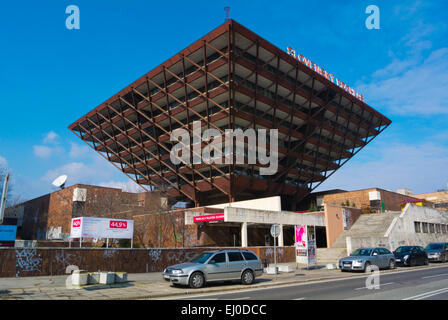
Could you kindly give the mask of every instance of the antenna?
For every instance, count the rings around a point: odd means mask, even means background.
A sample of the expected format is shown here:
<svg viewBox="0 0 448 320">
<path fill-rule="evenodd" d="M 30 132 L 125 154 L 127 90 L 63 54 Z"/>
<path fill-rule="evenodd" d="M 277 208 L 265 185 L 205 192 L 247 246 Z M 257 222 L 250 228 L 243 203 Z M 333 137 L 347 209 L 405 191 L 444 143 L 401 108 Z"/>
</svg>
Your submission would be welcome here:
<svg viewBox="0 0 448 320">
<path fill-rule="evenodd" d="M 229 14 L 230 8 L 231 7 L 227 6 L 225 8 L 224 6 L 225 16 L 225 22 L 229 21 L 230 19 Z"/>
<path fill-rule="evenodd" d="M 67 175 L 62 175 L 58 177 L 52 182 L 52 185 L 59 188 L 64 189 L 67 178 Z"/>
<path fill-rule="evenodd" d="M 8 187 L 10 176 L 9 172 L 5 177 L 3 189 L 2 194 L 0 201 L 0 224 L 3 223 L 4 212 L 5 210 L 6 204 L 6 200 L 8 189 Z"/>
</svg>

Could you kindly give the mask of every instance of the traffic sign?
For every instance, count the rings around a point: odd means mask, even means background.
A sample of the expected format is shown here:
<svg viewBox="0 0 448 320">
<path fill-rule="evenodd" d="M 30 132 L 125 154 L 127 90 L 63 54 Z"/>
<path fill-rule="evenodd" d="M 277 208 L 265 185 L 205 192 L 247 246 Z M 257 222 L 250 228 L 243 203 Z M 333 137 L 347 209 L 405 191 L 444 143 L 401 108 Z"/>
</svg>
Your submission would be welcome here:
<svg viewBox="0 0 448 320">
<path fill-rule="evenodd" d="M 271 235 L 275 238 L 279 236 L 280 234 L 280 226 L 278 224 L 274 224 L 273 226 L 272 224 L 270 231 Z"/>
</svg>

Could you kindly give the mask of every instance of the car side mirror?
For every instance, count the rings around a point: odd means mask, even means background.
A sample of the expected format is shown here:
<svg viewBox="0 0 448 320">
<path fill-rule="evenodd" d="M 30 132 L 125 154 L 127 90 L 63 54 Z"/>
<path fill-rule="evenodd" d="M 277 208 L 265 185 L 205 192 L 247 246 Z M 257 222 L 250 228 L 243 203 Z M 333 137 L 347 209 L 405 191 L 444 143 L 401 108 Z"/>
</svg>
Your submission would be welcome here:
<svg viewBox="0 0 448 320">
<path fill-rule="evenodd" d="M 374 251 L 373 256 L 377 256 L 379 254 L 375 252 Z"/>
</svg>

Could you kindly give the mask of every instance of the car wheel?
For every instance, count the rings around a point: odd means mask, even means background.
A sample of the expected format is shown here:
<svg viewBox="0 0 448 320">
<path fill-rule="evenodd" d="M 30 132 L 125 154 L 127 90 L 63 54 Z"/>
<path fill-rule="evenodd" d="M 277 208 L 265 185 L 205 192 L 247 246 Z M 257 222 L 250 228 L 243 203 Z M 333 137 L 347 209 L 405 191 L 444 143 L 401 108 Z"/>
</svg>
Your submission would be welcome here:
<svg viewBox="0 0 448 320">
<path fill-rule="evenodd" d="M 429 263 L 429 259 L 427 258 L 425 258 L 424 263 L 424 265 L 428 265 Z"/>
<path fill-rule="evenodd" d="M 189 282 L 189 286 L 192 288 L 199 288 L 203 287 L 205 283 L 205 279 L 203 274 L 200 272 L 194 272 L 190 277 Z"/>
<path fill-rule="evenodd" d="M 364 268 L 364 272 L 368 272 L 370 268 L 370 264 L 371 266 L 370 262 L 365 262 Z"/>
<path fill-rule="evenodd" d="M 411 258 L 409 263 L 410 267 L 415 267 L 416 263 L 415 259 L 413 259 Z"/>
<path fill-rule="evenodd" d="M 395 261 L 391 259 L 389 263 L 389 269 L 395 269 L 396 268 Z"/>
<path fill-rule="evenodd" d="M 446 263 L 447 261 L 447 256 L 445 255 L 442 261 L 442 263 Z"/>
<path fill-rule="evenodd" d="M 254 279 L 254 275 L 252 271 L 250 270 L 245 270 L 242 275 L 241 278 L 241 280 L 242 284 L 247 285 L 249 285 L 253 283 Z"/>
</svg>

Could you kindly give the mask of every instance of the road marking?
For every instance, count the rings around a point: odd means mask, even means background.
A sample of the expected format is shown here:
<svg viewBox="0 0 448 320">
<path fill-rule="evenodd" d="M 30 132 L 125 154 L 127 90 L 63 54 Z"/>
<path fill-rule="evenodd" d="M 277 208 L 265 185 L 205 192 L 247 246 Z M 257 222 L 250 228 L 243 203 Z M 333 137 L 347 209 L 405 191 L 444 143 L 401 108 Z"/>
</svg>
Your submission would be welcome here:
<svg viewBox="0 0 448 320">
<path fill-rule="evenodd" d="M 293 300 L 304 300 L 306 298 L 302 297 L 304 298 L 300 298 L 292 299 Z"/>
<path fill-rule="evenodd" d="M 439 294 L 443 293 L 448 292 L 448 288 L 443 288 L 437 290 L 431 291 L 414 296 L 402 299 L 403 300 L 420 300 L 429 297 Z"/>
<path fill-rule="evenodd" d="M 194 295 L 186 293 L 185 295 L 166 296 L 159 298 L 152 298 L 155 300 L 171 300 L 188 299 L 201 298 L 207 296 L 223 295 L 240 293 L 244 292 L 248 292 L 268 290 L 298 286 L 302 286 L 313 285 L 321 283 L 336 282 L 358 279 L 365 278 L 369 275 L 363 275 L 361 276 L 345 276 L 341 278 L 332 279 L 314 280 L 303 282 L 290 283 L 286 284 L 284 283 L 280 283 L 275 286 L 271 286 L 255 287 L 248 289 L 241 289 L 237 288 L 223 291 L 216 292 L 212 291 L 205 293 L 198 294 Z M 386 276 L 406 273 L 423 271 L 442 268 L 448 268 L 445 264 L 444 266 L 428 266 L 416 267 L 409 270 L 395 269 L 391 271 L 382 273 L 382 276 Z"/>
<path fill-rule="evenodd" d="M 396 282 L 391 282 L 382 284 L 380 282 L 380 287 L 382 286 L 391 285 L 389 284 L 393 284 Z M 362 288 L 357 288 L 353 290 L 369 289 L 366 287 L 360 287 Z"/>
<path fill-rule="evenodd" d="M 437 295 L 445 293 L 448 293 L 448 287 L 446 290 L 439 292 L 433 294 L 427 295 L 426 296 L 415 299 L 413 300 L 420 300 L 424 299 Z"/>
<path fill-rule="evenodd" d="M 229 299 L 230 300 L 246 300 L 251 298 L 249 297 L 239 297 L 241 298 L 237 298 Z"/>
<path fill-rule="evenodd" d="M 422 279 L 426 279 L 435 277 L 444 276 L 448 276 L 448 274 L 437 274 L 439 275 L 434 275 L 430 276 L 422 277 Z"/>
</svg>

